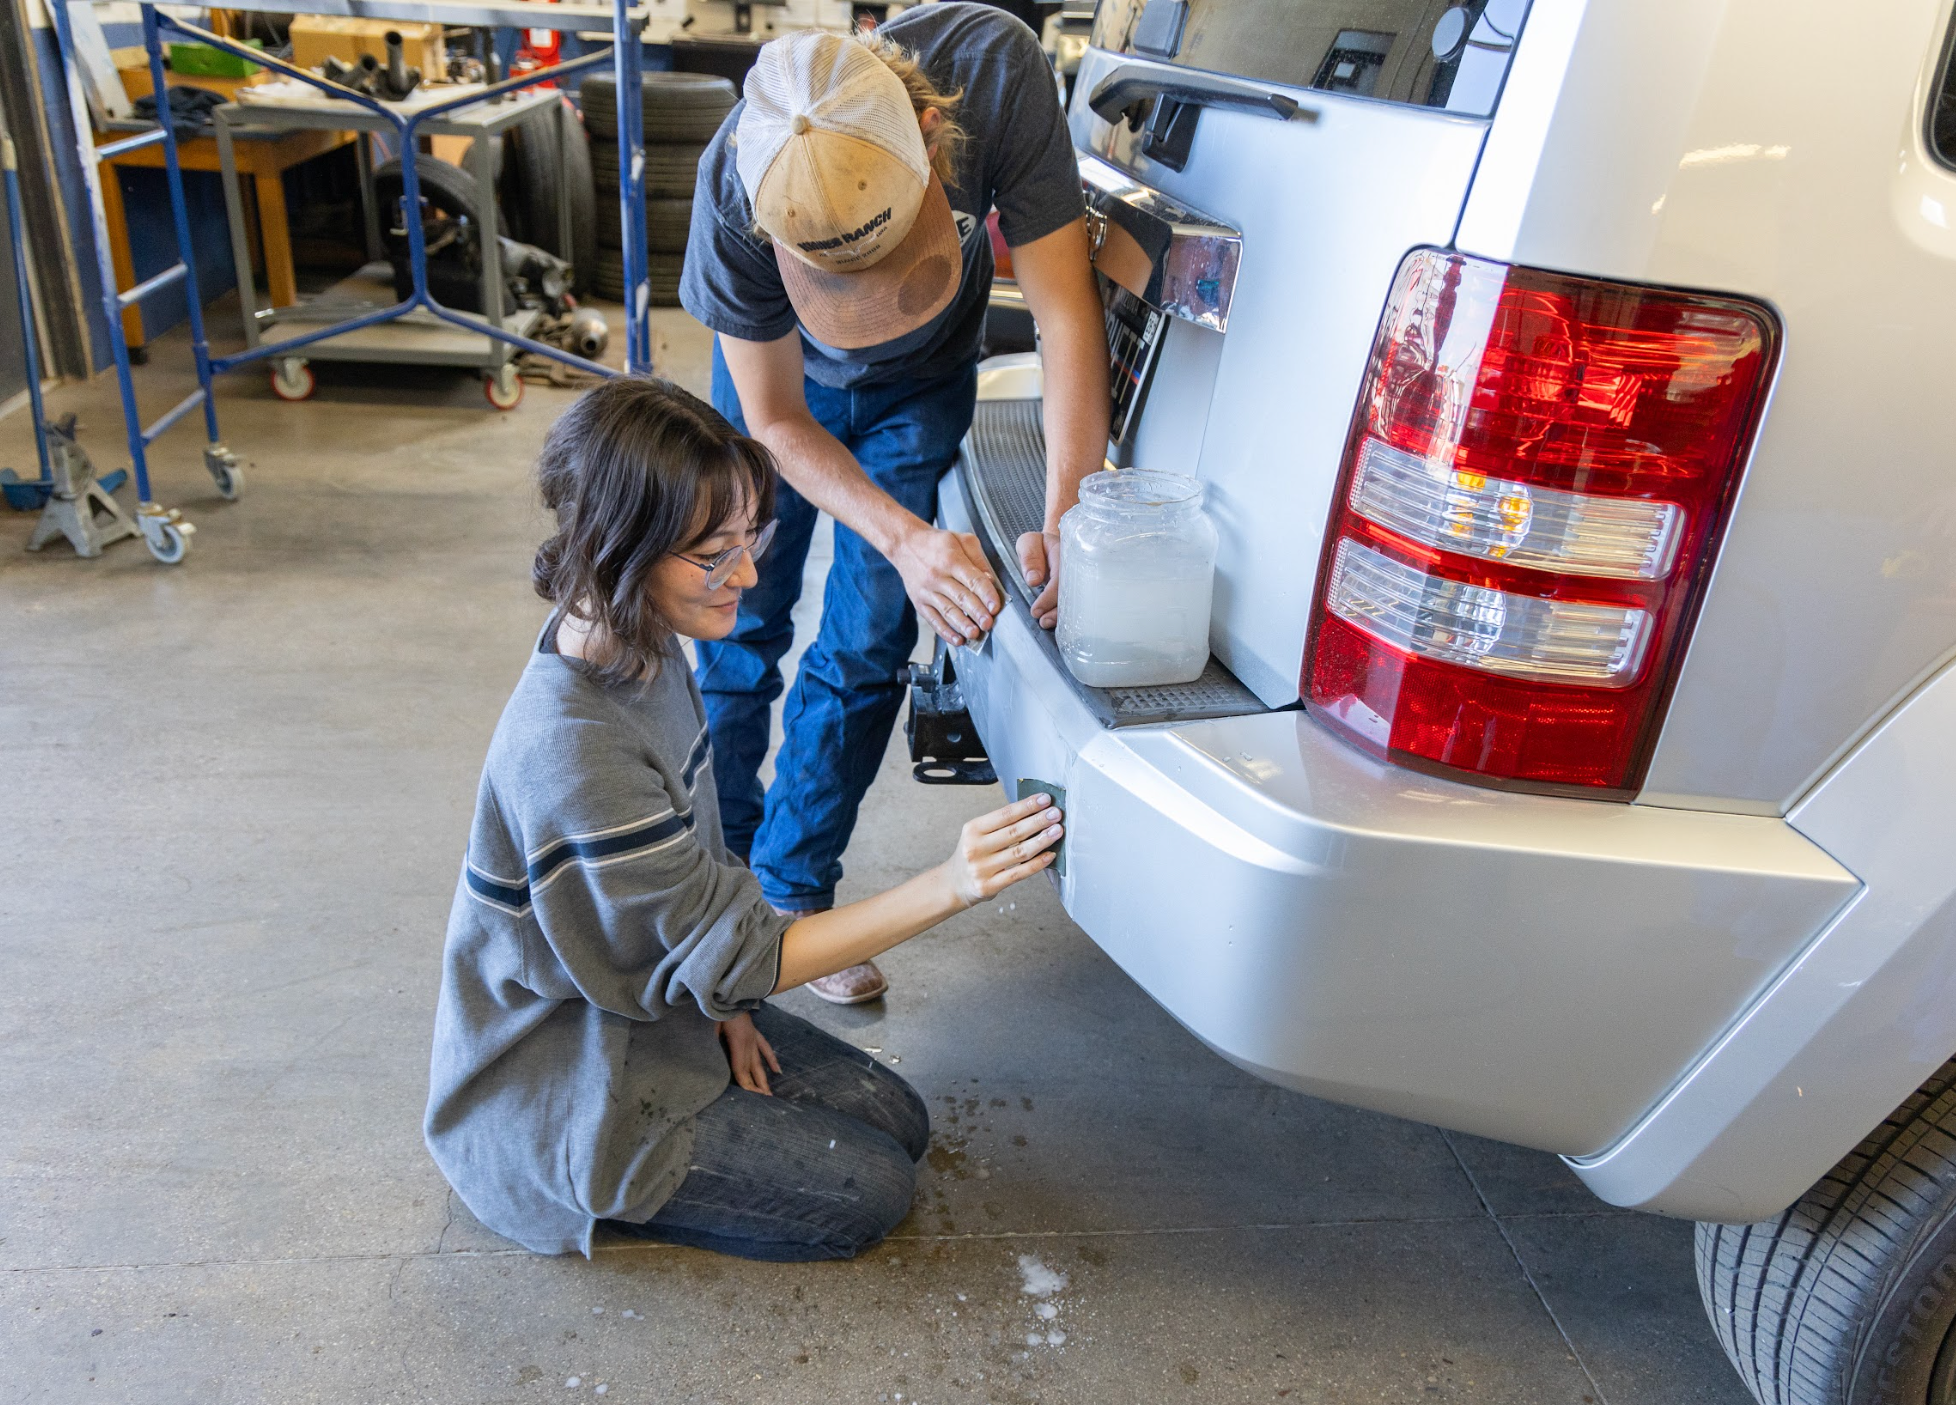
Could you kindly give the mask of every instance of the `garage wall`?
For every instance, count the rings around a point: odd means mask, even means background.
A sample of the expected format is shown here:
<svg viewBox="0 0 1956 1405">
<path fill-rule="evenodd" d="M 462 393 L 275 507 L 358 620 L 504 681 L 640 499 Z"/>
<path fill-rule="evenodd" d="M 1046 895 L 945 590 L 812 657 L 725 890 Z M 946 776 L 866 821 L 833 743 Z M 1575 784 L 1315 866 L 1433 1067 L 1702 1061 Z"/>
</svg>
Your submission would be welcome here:
<svg viewBox="0 0 1956 1405">
<path fill-rule="evenodd" d="M 13 245 L 7 221 L 0 219 L 0 406 L 26 390 L 25 351 L 18 333 L 19 303 L 13 273 Z"/>
<path fill-rule="evenodd" d="M 81 271 L 91 367 L 98 372 L 113 363 L 108 324 L 95 297 L 90 296 L 96 251 L 62 74 L 59 48 L 53 26 L 40 0 L 20 0 L 28 10 L 37 80 L 48 127 L 57 180 L 74 260 Z M 102 7 L 100 13 L 111 45 L 140 42 L 140 25 L 132 25 L 133 6 Z"/>
</svg>

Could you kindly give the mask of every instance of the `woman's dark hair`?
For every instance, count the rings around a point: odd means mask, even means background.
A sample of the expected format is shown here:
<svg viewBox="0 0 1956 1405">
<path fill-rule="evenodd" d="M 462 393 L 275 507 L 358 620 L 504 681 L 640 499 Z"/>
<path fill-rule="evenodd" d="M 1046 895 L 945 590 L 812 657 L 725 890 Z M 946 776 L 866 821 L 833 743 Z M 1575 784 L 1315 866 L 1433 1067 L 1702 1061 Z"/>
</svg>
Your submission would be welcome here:
<svg viewBox="0 0 1956 1405">
<path fill-rule="evenodd" d="M 601 654 L 585 661 L 594 678 L 611 685 L 650 678 L 673 652 L 671 624 L 660 615 L 647 588 L 651 572 L 663 558 L 711 535 L 748 507 L 759 524 L 773 515 L 775 465 L 765 446 L 739 433 L 709 405 L 670 382 L 640 375 L 609 379 L 583 396 L 551 427 L 537 465 L 542 502 L 556 514 L 557 530 L 538 550 L 532 570 L 536 592 L 568 614 L 596 626 Z"/>
</svg>

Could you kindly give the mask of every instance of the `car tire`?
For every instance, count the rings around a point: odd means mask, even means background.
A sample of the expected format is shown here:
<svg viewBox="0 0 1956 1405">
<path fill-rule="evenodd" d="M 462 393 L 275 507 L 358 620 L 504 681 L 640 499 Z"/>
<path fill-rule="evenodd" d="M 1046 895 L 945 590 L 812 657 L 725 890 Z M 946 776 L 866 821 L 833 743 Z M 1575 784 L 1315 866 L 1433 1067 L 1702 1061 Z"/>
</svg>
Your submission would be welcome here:
<svg viewBox="0 0 1956 1405">
<path fill-rule="evenodd" d="M 1775 1219 L 1749 1225 L 1700 1224 L 1695 1239 L 1700 1290 L 1720 1342 L 1760 1405 L 1956 1405 L 1956 1117 L 1956 1060 L 1950 1061 L 1794 1205 Z"/>
<path fill-rule="evenodd" d="M 417 157 L 416 169 L 421 195 L 428 203 L 428 216 L 467 217 L 469 223 L 463 238 L 442 253 L 427 259 L 426 282 L 429 293 L 439 302 L 457 311 L 481 311 L 479 282 L 479 217 L 483 202 L 480 185 L 471 173 L 429 155 Z M 413 279 L 409 264 L 408 238 L 392 234 L 406 185 L 401 159 L 393 158 L 373 168 L 371 190 L 382 233 L 383 248 L 392 269 L 395 295 L 404 300 L 412 294 Z"/>
<path fill-rule="evenodd" d="M 648 145 L 644 147 L 644 193 L 649 198 L 689 198 L 693 195 L 699 162 L 704 150 L 702 145 Z M 594 181 L 600 199 L 615 199 L 619 183 L 619 168 L 615 143 L 593 139 L 590 152 Z"/>
<path fill-rule="evenodd" d="M 710 141 L 739 96 L 731 81 L 713 75 L 664 72 L 644 73 L 641 107 L 644 142 L 653 143 L 701 144 Z M 579 87 L 579 102 L 592 133 L 616 137 L 616 80 L 614 75 L 599 73 L 585 78 Z"/>
<path fill-rule="evenodd" d="M 500 233 L 516 241 L 544 247 L 534 235 L 547 226 L 554 228 L 553 172 L 544 168 L 535 157 L 541 154 L 542 141 L 525 141 L 524 123 L 499 136 L 495 168 Z M 541 127 L 548 117 L 533 119 Z"/>
<path fill-rule="evenodd" d="M 686 248 L 693 202 L 691 198 L 658 197 L 645 201 L 647 246 L 649 253 L 683 254 Z M 622 240 L 619 203 L 615 197 L 603 201 L 597 212 L 598 243 L 607 248 L 618 249 Z"/>
<path fill-rule="evenodd" d="M 588 147 L 580 131 L 573 131 L 565 144 L 563 182 L 569 194 L 571 239 L 570 248 L 560 247 L 558 210 L 559 194 L 559 157 L 555 114 L 544 112 L 512 128 L 504 138 L 504 164 L 501 182 L 501 209 L 509 236 L 570 261 L 575 275 L 573 291 L 581 293 L 588 287 L 596 252 L 599 221 Z"/>
<path fill-rule="evenodd" d="M 417 160 L 416 169 L 421 191 L 435 212 L 477 220 L 482 203 L 479 184 L 470 172 L 428 155 Z M 375 167 L 372 174 L 372 186 L 383 232 L 391 228 L 394 215 L 405 188 L 401 159 L 393 158 Z"/>
<path fill-rule="evenodd" d="M 679 305 L 678 291 L 684 256 L 676 254 L 649 254 L 647 261 L 648 301 L 652 307 L 670 307 Z M 615 302 L 625 302 L 625 294 L 622 253 L 617 249 L 602 248 L 598 251 L 593 287 L 598 295 Z"/>
</svg>

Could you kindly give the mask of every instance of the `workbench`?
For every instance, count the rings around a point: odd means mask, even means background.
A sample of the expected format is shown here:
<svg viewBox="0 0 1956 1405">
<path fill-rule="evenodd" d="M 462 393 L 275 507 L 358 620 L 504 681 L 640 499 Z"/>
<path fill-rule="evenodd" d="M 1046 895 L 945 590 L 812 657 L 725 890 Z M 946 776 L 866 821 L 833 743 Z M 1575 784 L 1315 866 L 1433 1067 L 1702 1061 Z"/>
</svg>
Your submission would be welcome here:
<svg viewBox="0 0 1956 1405">
<path fill-rule="evenodd" d="M 273 306 L 290 306 L 298 300 L 282 176 L 286 170 L 357 140 L 353 132 L 308 131 L 250 143 L 239 152 L 239 172 L 250 178 L 268 294 Z M 123 196 L 118 179 L 103 181 L 103 199 L 108 220 L 111 253 L 119 291 L 135 286 L 136 279 Z M 214 136 L 197 136 L 177 143 L 180 169 L 218 174 L 221 170 Z M 235 98 L 238 91 L 256 84 L 266 75 L 262 73 L 243 79 L 170 73 L 168 85 L 204 89 Z M 160 146 L 151 146 L 110 157 L 104 164 L 115 167 L 164 171 L 166 158 Z M 147 342 L 140 306 L 131 305 L 122 312 L 125 345 L 139 353 Z M 119 69 L 126 94 L 134 101 L 149 96 L 153 89 L 146 65 Z M 96 133 L 97 145 L 122 138 L 126 132 Z"/>
<path fill-rule="evenodd" d="M 293 167 L 361 139 L 348 130 L 310 130 L 237 143 L 235 162 L 237 174 L 250 179 L 269 298 L 274 308 L 294 305 L 298 299 L 282 173 Z M 112 178 L 101 183 L 110 236 L 111 253 L 119 291 L 133 287 L 137 282 L 120 182 Z M 181 170 L 223 174 L 216 138 L 202 136 L 178 142 L 177 153 Z M 116 168 L 164 170 L 165 156 L 160 146 L 150 146 L 111 157 L 103 164 Z M 146 342 L 140 306 L 132 305 L 122 311 L 124 339 L 129 349 L 140 351 Z M 124 133 L 107 133 L 97 139 L 102 142 L 122 137 Z"/>
</svg>

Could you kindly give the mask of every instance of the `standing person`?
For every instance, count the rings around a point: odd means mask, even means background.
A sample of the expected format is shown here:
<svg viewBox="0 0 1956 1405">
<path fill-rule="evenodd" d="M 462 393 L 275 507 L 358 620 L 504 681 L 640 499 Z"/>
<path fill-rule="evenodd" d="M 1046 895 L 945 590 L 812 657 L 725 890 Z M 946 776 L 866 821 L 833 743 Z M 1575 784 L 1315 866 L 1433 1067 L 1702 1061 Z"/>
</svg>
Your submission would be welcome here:
<svg viewBox="0 0 1956 1405">
<path fill-rule="evenodd" d="M 973 642 L 993 627 L 1004 598 L 976 538 L 935 529 L 936 491 L 973 419 L 976 365 L 994 265 L 984 219 L 995 206 L 1019 284 L 1042 332 L 1048 465 L 1044 529 L 1015 544 L 1041 626 L 1057 620 L 1057 523 L 1104 457 L 1108 415 L 1108 364 L 1102 308 L 1090 263 L 1077 165 L 1051 69 L 1033 33 L 1009 14 L 979 3 L 917 6 L 866 37 L 800 33 L 764 45 L 737 105 L 702 159 L 680 296 L 687 310 L 715 332 L 713 404 L 771 450 L 780 470 L 777 541 L 728 638 L 699 648 L 698 678 L 709 711 L 728 846 L 748 858 L 770 903 L 788 913 L 831 907 L 846 846 L 902 703 L 897 674 L 914 647 L 917 613 L 949 644 Z M 758 780 L 817 510 L 838 522 L 822 617 L 785 707 L 785 737 L 766 796 Z M 838 1004 L 876 998 L 887 984 L 868 962 L 811 987 Z"/>
<path fill-rule="evenodd" d="M 728 633 L 772 534 L 770 456 L 696 398 L 664 382 L 637 377 L 607 380 L 554 424 L 538 465 L 541 488 L 558 526 L 535 557 L 535 587 L 554 607 L 491 740 L 445 942 L 424 1136 L 445 1177 L 482 1223 L 540 1253 L 587 1252 L 599 1223 L 642 1237 L 778 1262 L 848 1257 L 878 1240 L 907 1213 L 930 1125 L 923 1101 L 906 1082 L 861 1051 L 762 1001 L 768 995 L 860 961 L 1047 867 L 1060 815 L 1042 795 L 970 822 L 949 860 L 887 893 L 793 922 L 768 907 L 751 872 L 728 858 L 718 826 L 704 711 L 677 639 L 714 640 Z"/>
</svg>

